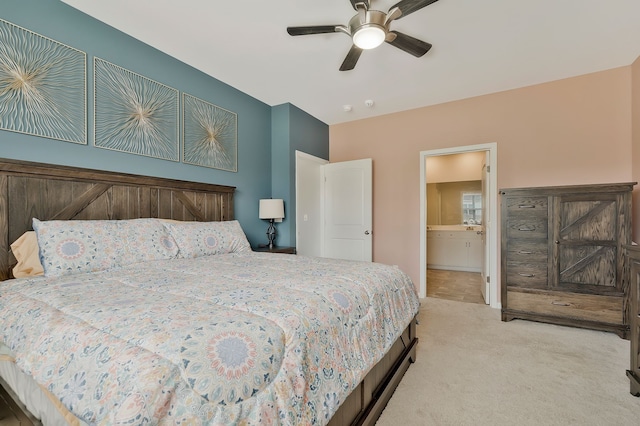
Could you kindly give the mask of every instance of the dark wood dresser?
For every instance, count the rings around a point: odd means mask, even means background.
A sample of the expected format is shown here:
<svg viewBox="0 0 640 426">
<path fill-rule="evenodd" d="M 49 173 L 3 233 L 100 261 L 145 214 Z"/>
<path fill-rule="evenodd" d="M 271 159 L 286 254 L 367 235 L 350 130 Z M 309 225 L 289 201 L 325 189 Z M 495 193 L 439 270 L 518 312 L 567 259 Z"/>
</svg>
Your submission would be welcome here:
<svg viewBox="0 0 640 426">
<path fill-rule="evenodd" d="M 501 189 L 501 271 L 502 321 L 508 321 L 517 318 L 615 332 L 625 339 L 629 333 L 628 289 L 629 285 L 629 270 L 626 264 L 624 246 L 631 243 L 631 193 L 635 183 Z"/>
<path fill-rule="evenodd" d="M 626 371 L 630 381 L 630 393 L 636 396 L 640 396 L 640 246 L 627 246 L 626 251 L 631 272 L 631 285 L 629 291 L 630 296 L 629 300 L 630 320 L 630 369 Z"/>
</svg>

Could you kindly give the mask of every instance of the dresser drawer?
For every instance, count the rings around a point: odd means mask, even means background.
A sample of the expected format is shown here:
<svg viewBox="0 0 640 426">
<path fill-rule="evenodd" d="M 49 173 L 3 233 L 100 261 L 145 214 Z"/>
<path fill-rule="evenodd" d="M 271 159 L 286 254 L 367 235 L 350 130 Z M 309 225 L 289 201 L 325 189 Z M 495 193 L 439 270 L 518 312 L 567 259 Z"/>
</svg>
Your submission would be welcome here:
<svg viewBox="0 0 640 426">
<path fill-rule="evenodd" d="M 518 286 L 528 288 L 537 288 L 542 289 L 547 288 L 547 273 L 548 263 L 523 263 L 507 262 L 506 282 L 507 286 Z"/>
<path fill-rule="evenodd" d="M 510 214 L 517 212 L 525 212 L 528 214 L 540 215 L 541 214 L 546 216 L 548 207 L 548 197 L 531 197 L 527 196 L 519 197 L 507 197 L 506 202 L 506 207 Z"/>
<path fill-rule="evenodd" d="M 546 240 L 541 240 L 539 241 L 527 239 L 513 239 L 507 242 L 507 262 L 532 263 L 546 263 L 548 260 L 548 244 Z"/>
<path fill-rule="evenodd" d="M 507 220 L 506 227 L 507 236 L 509 240 L 516 239 L 548 239 L 548 221 L 546 217 L 523 217 L 519 216 L 517 217 L 511 217 Z"/>
<path fill-rule="evenodd" d="M 622 306 L 624 298 L 613 296 L 591 295 L 574 293 L 552 292 L 524 292 L 512 290 L 507 290 L 508 309 L 517 311 L 590 321 L 599 321 L 612 324 L 623 324 Z"/>
</svg>

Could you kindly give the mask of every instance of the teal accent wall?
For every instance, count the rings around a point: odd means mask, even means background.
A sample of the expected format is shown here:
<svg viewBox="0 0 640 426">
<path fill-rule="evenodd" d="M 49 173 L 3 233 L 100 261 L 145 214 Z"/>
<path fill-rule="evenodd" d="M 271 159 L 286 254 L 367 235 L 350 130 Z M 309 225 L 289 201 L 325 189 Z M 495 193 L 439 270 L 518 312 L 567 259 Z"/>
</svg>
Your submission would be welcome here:
<svg viewBox="0 0 640 426">
<path fill-rule="evenodd" d="M 283 198 L 285 206 L 285 218 L 282 223 L 276 224 L 277 232 L 276 244 L 284 246 L 295 246 L 296 240 L 295 206 L 296 202 L 295 188 L 295 152 L 300 151 L 329 161 L 329 127 L 304 111 L 289 103 L 272 107 L 272 188 L 272 198 Z"/>
<path fill-rule="evenodd" d="M 293 154 L 278 142 L 272 144 L 272 128 L 296 128 L 295 133 L 307 132 L 318 146 L 312 148 L 328 153 L 328 126 L 294 107 L 279 114 L 272 113 L 272 107 L 228 85 L 57 0 L 2 0 L 0 18 L 85 52 L 87 56 L 88 145 L 82 145 L 0 130 L 0 157 L 192 181 L 236 186 L 235 209 L 236 215 L 253 246 L 265 240 L 266 224 L 258 218 L 258 199 L 276 197 L 272 189 L 292 191 L 290 161 Z M 236 113 L 238 120 L 238 172 L 229 172 L 94 147 L 93 104 L 93 57 L 98 57 L 178 90 L 189 94 Z M 285 157 L 286 169 L 280 168 L 280 156 Z M 281 182 L 288 181 L 288 187 L 280 188 Z M 289 144 L 289 149 L 296 149 L 297 144 Z M 273 158 L 278 167 L 273 169 Z"/>
</svg>

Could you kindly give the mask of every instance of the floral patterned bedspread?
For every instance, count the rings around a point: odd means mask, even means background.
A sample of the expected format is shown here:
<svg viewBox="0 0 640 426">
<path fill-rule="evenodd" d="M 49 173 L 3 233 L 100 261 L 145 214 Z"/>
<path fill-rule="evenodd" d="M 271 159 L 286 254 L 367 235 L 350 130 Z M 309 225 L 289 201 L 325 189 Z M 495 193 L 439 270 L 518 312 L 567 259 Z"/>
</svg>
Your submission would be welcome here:
<svg viewBox="0 0 640 426">
<path fill-rule="evenodd" d="M 90 424 L 246 424 L 325 425 L 351 391 L 384 354 L 417 312 L 420 304 L 411 280 L 397 268 L 376 263 L 356 262 L 267 253 L 245 253 L 142 263 L 111 271 L 79 274 L 60 277 L 13 280 L 0 283 L 0 339 L 14 352 L 17 365 L 60 400 L 74 415 Z"/>
</svg>

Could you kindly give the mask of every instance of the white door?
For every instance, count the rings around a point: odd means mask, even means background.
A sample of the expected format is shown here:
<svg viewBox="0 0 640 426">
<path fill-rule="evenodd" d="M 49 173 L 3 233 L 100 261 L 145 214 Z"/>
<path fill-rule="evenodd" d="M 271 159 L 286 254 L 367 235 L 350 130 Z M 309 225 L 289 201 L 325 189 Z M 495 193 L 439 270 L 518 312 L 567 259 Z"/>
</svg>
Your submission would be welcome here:
<svg viewBox="0 0 640 426">
<path fill-rule="evenodd" d="M 322 252 L 324 257 L 353 260 L 372 261 L 372 159 L 367 159 L 327 164 L 323 166 L 324 182 L 324 221 L 323 244 Z"/>
<path fill-rule="evenodd" d="M 296 254 L 307 256 L 322 256 L 323 227 L 322 202 L 324 188 L 322 167 L 330 162 L 326 160 L 304 153 L 296 150 Z"/>
<path fill-rule="evenodd" d="M 485 151 L 485 159 L 482 165 L 481 181 L 482 183 L 482 220 L 483 224 L 482 239 L 482 272 L 481 274 L 483 282 L 481 285 L 481 289 L 482 295 L 486 304 L 490 304 L 491 299 L 490 296 L 491 286 L 489 281 L 490 261 L 490 247 L 487 235 L 491 235 L 489 231 L 491 227 L 490 214 L 490 199 L 489 195 L 490 185 L 488 185 L 488 174 L 490 170 L 488 166 L 490 158 L 490 151 Z"/>
</svg>

